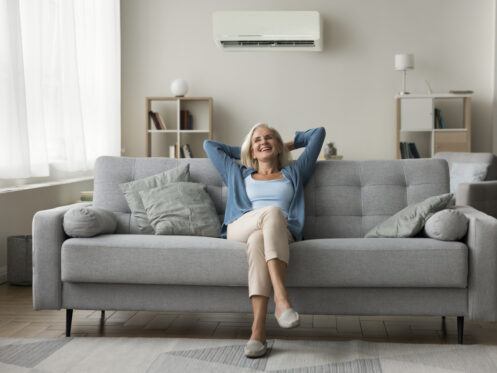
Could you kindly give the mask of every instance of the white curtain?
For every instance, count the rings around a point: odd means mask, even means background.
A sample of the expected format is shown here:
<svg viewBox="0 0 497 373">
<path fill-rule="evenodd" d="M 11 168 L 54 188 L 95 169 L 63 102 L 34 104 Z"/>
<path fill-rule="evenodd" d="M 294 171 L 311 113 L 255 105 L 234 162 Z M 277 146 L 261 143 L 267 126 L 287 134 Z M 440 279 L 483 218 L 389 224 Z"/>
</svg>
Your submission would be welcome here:
<svg viewBox="0 0 497 373">
<path fill-rule="evenodd" d="M 119 0 L 0 0 L 0 178 L 22 178 L 48 176 L 50 168 L 69 172 L 91 169 L 96 158 L 101 155 L 120 155 L 120 23 Z"/>
</svg>

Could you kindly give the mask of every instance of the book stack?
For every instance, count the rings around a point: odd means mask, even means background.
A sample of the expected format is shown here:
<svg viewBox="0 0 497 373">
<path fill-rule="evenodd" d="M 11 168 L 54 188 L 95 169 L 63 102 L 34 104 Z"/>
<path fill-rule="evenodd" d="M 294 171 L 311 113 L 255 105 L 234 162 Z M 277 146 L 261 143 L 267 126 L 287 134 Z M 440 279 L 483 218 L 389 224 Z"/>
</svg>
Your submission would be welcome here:
<svg viewBox="0 0 497 373">
<path fill-rule="evenodd" d="M 151 118 L 152 122 L 157 130 L 165 130 L 167 129 L 166 124 L 162 116 L 157 112 L 149 111 L 149 117 Z"/>
<path fill-rule="evenodd" d="M 400 144 L 400 148 L 401 158 L 404 159 L 420 158 L 420 156 L 416 146 L 415 143 L 411 142 L 410 143 L 406 142 L 401 142 Z"/>
<path fill-rule="evenodd" d="M 85 202 L 92 202 L 93 200 L 93 191 L 81 191 L 80 194 L 80 201 Z"/>
<path fill-rule="evenodd" d="M 193 129 L 193 118 L 189 111 L 187 110 L 181 110 L 180 113 L 180 129 L 183 130 L 189 130 Z"/>
</svg>

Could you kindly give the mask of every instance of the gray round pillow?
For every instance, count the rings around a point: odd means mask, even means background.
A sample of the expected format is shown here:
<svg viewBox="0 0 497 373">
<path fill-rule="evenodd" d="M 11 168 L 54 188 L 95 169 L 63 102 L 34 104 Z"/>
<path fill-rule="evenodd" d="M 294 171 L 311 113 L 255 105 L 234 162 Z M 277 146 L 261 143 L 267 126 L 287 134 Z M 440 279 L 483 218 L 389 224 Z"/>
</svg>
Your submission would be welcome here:
<svg viewBox="0 0 497 373">
<path fill-rule="evenodd" d="M 71 237 L 91 237 L 102 234 L 114 233 L 117 227 L 117 217 L 113 212 L 91 206 L 77 206 L 71 208 L 64 214 L 63 221 L 63 227 L 66 234 Z"/>
<path fill-rule="evenodd" d="M 453 241 L 461 239 L 466 234 L 468 227 L 468 218 L 463 214 L 457 210 L 449 209 L 445 209 L 434 214 L 426 221 L 424 230 L 428 237 L 440 240 L 449 241 Z"/>
</svg>

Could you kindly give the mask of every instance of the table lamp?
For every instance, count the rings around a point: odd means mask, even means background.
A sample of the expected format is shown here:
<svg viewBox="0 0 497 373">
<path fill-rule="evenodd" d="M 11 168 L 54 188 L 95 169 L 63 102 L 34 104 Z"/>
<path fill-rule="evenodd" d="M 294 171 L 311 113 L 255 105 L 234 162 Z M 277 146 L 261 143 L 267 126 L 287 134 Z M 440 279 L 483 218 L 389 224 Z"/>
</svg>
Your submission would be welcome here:
<svg viewBox="0 0 497 373">
<path fill-rule="evenodd" d="M 398 94 L 403 95 L 405 95 L 410 93 L 406 91 L 406 75 L 407 69 L 413 69 L 414 67 L 414 55 L 412 54 L 396 54 L 395 57 L 395 70 L 399 71 L 403 71 L 403 76 L 402 91 Z"/>
</svg>

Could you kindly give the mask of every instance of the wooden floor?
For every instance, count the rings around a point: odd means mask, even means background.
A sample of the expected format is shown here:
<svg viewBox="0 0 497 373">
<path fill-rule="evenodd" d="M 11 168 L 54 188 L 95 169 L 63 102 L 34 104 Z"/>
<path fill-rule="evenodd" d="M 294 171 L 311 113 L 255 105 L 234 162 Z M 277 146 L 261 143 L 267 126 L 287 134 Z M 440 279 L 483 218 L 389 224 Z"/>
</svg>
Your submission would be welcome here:
<svg viewBox="0 0 497 373">
<path fill-rule="evenodd" d="M 217 313 L 191 313 L 116 311 L 106 310 L 105 321 L 101 323 L 101 311 L 75 310 L 73 316 L 72 337 L 95 337 L 100 336 L 129 337 L 236 338 L 245 339 L 249 337 L 252 318 L 251 314 Z M 443 331 L 441 317 L 335 316 L 301 315 L 301 327 L 294 329 L 282 329 L 277 326 L 274 316 L 268 314 L 267 329 L 267 338 L 327 340 L 345 340 L 358 339 L 370 341 L 389 342 L 452 344 L 457 342 L 456 320 L 453 316 L 446 319 L 446 332 Z M 34 311 L 32 307 L 31 287 L 13 286 L 4 283 L 0 288 L 0 337 L 30 338 L 60 337 L 65 335 L 65 310 Z M 484 323 L 465 320 L 465 329 L 464 340 L 465 344 L 497 344 L 497 323 Z"/>
</svg>

